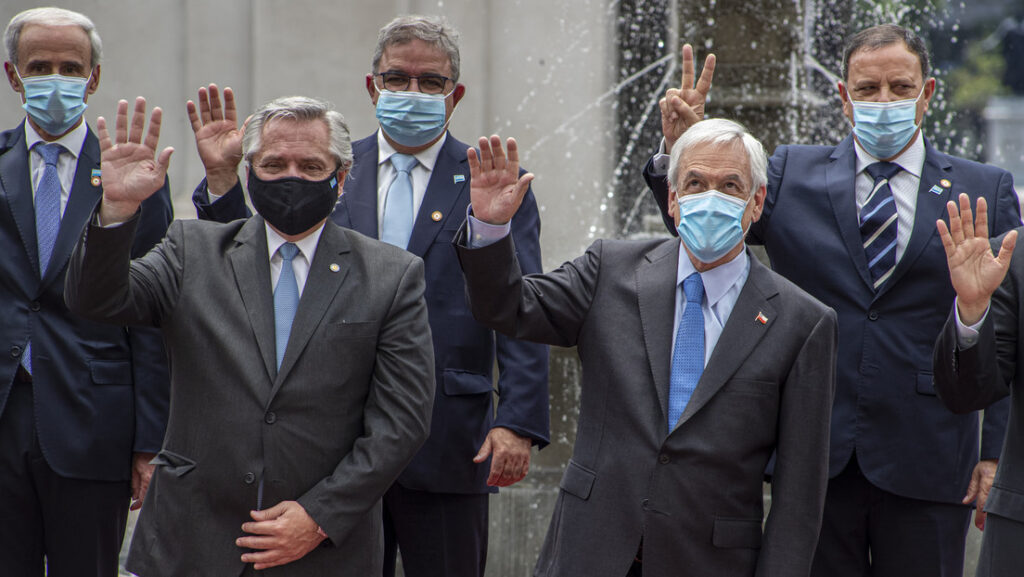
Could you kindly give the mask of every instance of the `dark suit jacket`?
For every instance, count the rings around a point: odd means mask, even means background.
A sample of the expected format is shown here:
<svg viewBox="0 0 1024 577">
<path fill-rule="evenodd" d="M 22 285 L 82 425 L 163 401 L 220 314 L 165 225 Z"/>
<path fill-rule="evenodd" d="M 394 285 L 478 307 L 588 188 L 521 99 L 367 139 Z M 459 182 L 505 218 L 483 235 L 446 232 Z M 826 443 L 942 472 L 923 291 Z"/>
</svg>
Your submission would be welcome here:
<svg viewBox="0 0 1024 577">
<path fill-rule="evenodd" d="M 447 493 L 480 493 L 496 490 L 485 485 L 491 463 L 474 464 L 472 460 L 490 429 L 496 426 L 506 427 L 544 447 L 549 440 L 548 349 L 542 345 L 517 341 L 495 333 L 472 318 L 465 299 L 463 279 L 450 241 L 465 218 L 469 199 L 469 174 L 466 152 L 468 146 L 449 135 L 441 149 L 412 232 L 408 250 L 424 260 L 427 303 L 434 344 L 436 390 L 431 436 L 398 480 L 403 486 L 418 490 Z M 344 193 L 331 218 L 338 224 L 377 239 L 377 133 L 353 143 L 355 163 L 345 183 Z M 540 221 L 532 189 L 512 222 L 512 232 L 522 265 L 527 272 L 541 272 Z M 208 202 L 204 183 L 197 189 L 194 199 L 199 217 L 222 222 L 247 215 L 240 184 L 213 205 Z M 495 358 L 499 366 L 498 403 L 495 417 L 492 396 Z"/>
<path fill-rule="evenodd" d="M 467 250 L 461 237 L 459 251 L 474 316 L 496 330 L 524 339 L 561 346 L 576 346 L 584 369 L 577 437 L 535 573 L 541 576 L 621 577 L 628 572 L 642 538 L 644 577 L 674 576 L 689 569 L 708 576 L 807 576 L 819 531 L 826 486 L 829 415 L 834 390 L 836 330 L 834 312 L 752 258 L 749 275 L 695 391 L 675 429 L 668 435 L 667 412 L 679 240 L 598 241 L 582 256 L 547 274 L 522 277 L 509 237 L 486 248 Z M 764 469 L 775 448 L 779 454 L 770 514 L 762 534 L 762 482 Z"/>
<path fill-rule="evenodd" d="M 43 453 L 50 467 L 62 476 L 107 481 L 129 480 L 133 451 L 158 452 L 162 441 L 167 417 L 168 383 L 166 360 L 159 333 L 151 329 L 130 329 L 91 322 L 71 313 L 65 305 L 63 295 L 67 261 L 87 221 L 102 196 L 102 187 L 91 183 L 92 172 L 100 168 L 99 144 L 91 129 L 86 136 L 46 277 L 40 278 L 29 158 L 23 123 L 16 128 L 0 133 L 0 245 L 4 254 L 0 261 L 0 335 L 5 353 L 0 360 L 0 411 L 2 415 L 26 342 L 31 340 L 36 430 Z M 131 253 L 139 257 L 162 238 L 173 215 L 167 184 L 144 203 Z"/>
<path fill-rule="evenodd" d="M 196 221 L 175 221 L 164 241 L 144 257 L 129 264 L 127 245 L 132 225 L 106 229 L 91 226 L 73 256 L 65 292 L 70 308 L 95 320 L 161 326 L 172 367 L 171 409 L 166 440 L 134 535 L 128 568 L 139 575 L 239 575 L 242 550 L 234 544 L 251 510 L 257 508 L 259 480 L 263 478 L 263 508 L 296 499 L 330 537 L 323 546 L 268 575 L 369 577 L 382 571 L 381 497 L 427 436 L 434 382 L 430 368 L 432 356 L 420 258 L 327 222 L 322 234 L 296 314 L 280 371 L 276 367 L 273 301 L 264 220 L 255 217 L 226 225 Z"/>
<path fill-rule="evenodd" d="M 979 456 L 978 414 L 953 415 L 938 401 L 932 382 L 932 350 L 954 296 L 943 249 L 934 224 L 946 216 L 945 203 L 965 191 L 975 203 L 980 196 L 988 202 L 991 229 L 995 235 L 1020 225 L 1020 212 L 1011 176 L 1007 171 L 939 153 L 925 140 L 926 152 L 912 233 L 906 250 L 890 280 L 876 293 L 872 288 L 857 222 L 854 179 L 856 156 L 852 136 L 835 146 L 780 146 L 769 161 L 767 195 L 761 220 L 752 226 L 747 241 L 765 246 L 774 270 L 836 310 L 840 322 L 836 398 L 832 416 L 830 475 L 839 475 L 856 449 L 858 463 L 865 476 L 878 488 L 910 498 L 960 504 L 978 458 L 998 458 L 1008 409 L 1003 402 L 987 410 Z M 666 199 L 665 178 L 650 179 L 656 198 Z"/>
<path fill-rule="evenodd" d="M 1011 405 L 1006 437 L 994 483 L 985 507 L 986 511 L 1017 522 L 1017 542 L 1024 538 L 1024 419 L 1024 400 L 1017 382 L 1024 382 L 1024 349 L 1017 344 L 1024 333 L 1024 314 L 1022 296 L 1024 289 L 1024 246 L 1019 237 L 1007 276 L 993 297 L 991 307 L 980 329 L 978 344 L 963 350 L 959 350 L 954 315 L 952 310 L 934 349 L 935 386 L 946 405 L 956 413 L 969 413 L 983 408 L 1009 395 Z M 993 575 L 1010 575 L 1020 571 L 1019 567 L 993 567 L 989 568 Z M 1006 538 L 990 534 L 998 527 L 987 525 L 984 538 L 1007 542 Z M 1000 237 L 992 242 L 996 251 L 1002 242 Z M 998 555 L 997 559 L 1006 559 L 1007 555 Z M 1008 529 L 1015 525 L 1004 525 Z"/>
</svg>

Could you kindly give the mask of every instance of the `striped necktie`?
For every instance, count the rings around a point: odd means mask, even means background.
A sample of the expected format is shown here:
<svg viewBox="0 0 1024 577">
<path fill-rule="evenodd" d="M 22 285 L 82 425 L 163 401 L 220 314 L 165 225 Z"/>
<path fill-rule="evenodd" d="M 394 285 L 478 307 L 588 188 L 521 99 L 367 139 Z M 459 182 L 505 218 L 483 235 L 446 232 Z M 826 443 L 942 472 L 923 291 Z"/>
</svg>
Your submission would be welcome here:
<svg viewBox="0 0 1024 577">
<path fill-rule="evenodd" d="M 880 162 L 869 165 L 866 170 L 874 182 L 871 193 L 861 210 L 860 217 L 860 231 L 874 289 L 877 291 L 891 275 L 896 265 L 896 253 L 898 221 L 896 207 L 889 181 L 902 170 L 898 164 L 887 162 Z"/>
</svg>

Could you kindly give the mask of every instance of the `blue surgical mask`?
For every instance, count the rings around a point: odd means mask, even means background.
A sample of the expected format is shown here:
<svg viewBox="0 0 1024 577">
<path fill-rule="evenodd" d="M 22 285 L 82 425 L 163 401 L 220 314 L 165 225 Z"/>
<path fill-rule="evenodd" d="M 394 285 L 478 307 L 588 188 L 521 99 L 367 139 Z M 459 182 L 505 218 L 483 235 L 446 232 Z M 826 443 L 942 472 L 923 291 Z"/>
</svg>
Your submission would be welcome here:
<svg viewBox="0 0 1024 577">
<path fill-rule="evenodd" d="M 429 94 L 407 91 L 395 92 L 384 90 L 379 92 L 376 108 L 376 116 L 385 134 L 400 145 L 408 147 L 420 147 L 434 140 L 444 131 L 447 124 L 446 115 L 445 94 Z"/>
<path fill-rule="evenodd" d="M 677 228 L 680 237 L 691 253 L 702 263 L 711 263 L 717 261 L 742 242 L 745 235 L 742 224 L 743 215 L 749 203 L 715 190 L 710 190 L 702 193 L 686 195 L 678 199 L 680 222 Z"/>
<path fill-rule="evenodd" d="M 921 92 L 917 98 L 890 102 L 878 102 L 854 101 L 847 91 L 853 110 L 854 125 L 853 131 L 862 147 L 874 157 L 884 160 L 894 157 L 909 143 L 919 127 L 916 121 L 917 105 L 924 91 L 923 87 Z"/>
<path fill-rule="evenodd" d="M 78 122 L 87 107 L 85 96 L 90 78 L 72 77 L 54 74 L 43 76 L 19 77 L 24 88 L 25 102 L 22 106 L 37 125 L 50 135 L 58 136 L 63 134 Z"/>
</svg>

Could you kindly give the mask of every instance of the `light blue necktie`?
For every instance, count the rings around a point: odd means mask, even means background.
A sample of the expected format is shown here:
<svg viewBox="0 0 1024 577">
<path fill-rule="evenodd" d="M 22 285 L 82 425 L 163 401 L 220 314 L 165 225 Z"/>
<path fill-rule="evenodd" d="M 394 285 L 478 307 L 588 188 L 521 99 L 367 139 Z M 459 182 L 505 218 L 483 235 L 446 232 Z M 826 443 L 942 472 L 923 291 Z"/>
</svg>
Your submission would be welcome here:
<svg viewBox="0 0 1024 577">
<path fill-rule="evenodd" d="M 389 188 L 385 202 L 381 240 L 404 249 L 407 248 L 413 227 L 413 190 L 410 172 L 418 163 L 414 156 L 396 153 L 389 158 L 396 171 L 396 176 Z"/>
<path fill-rule="evenodd" d="M 281 272 L 274 293 L 276 352 L 277 367 L 280 368 L 287 345 L 292 325 L 299 301 L 299 291 L 292 263 L 299 251 L 298 247 L 292 243 L 285 243 L 279 247 L 278 252 L 283 259 Z"/>
<path fill-rule="evenodd" d="M 873 179 L 872 192 L 862 208 L 860 216 L 860 231 L 874 289 L 877 291 L 891 275 L 896 265 L 896 254 L 898 223 L 897 212 L 895 202 L 889 181 L 903 169 L 898 164 L 887 162 L 877 162 L 868 166 L 865 170 Z"/>
<path fill-rule="evenodd" d="M 677 423 L 692 395 L 703 372 L 705 353 L 704 320 L 702 305 L 704 298 L 704 288 L 700 274 L 695 272 L 682 281 L 685 298 L 685 307 L 678 327 L 672 359 L 668 408 L 668 429 L 670 433 Z"/>
<path fill-rule="evenodd" d="M 35 193 L 35 217 L 40 277 L 44 275 L 52 253 L 59 230 L 61 217 L 60 205 L 62 189 L 58 173 L 57 164 L 61 152 L 65 150 L 62 145 L 55 143 L 44 144 L 40 143 L 33 147 L 42 157 L 44 164 L 43 174 Z M 31 375 L 31 341 L 26 344 L 21 363 Z"/>
</svg>

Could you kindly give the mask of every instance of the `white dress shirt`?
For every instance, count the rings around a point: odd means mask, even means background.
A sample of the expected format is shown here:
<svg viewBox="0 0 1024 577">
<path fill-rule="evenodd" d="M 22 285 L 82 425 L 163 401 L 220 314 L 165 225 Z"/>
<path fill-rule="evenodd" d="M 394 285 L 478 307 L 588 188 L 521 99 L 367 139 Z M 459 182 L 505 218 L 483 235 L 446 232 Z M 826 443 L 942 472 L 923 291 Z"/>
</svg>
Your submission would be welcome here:
<svg viewBox="0 0 1024 577">
<path fill-rule="evenodd" d="M 61 216 L 67 204 L 77 168 L 77 162 L 87 134 L 87 126 L 83 120 L 77 127 L 53 142 L 61 144 L 64 148 L 58 159 L 57 166 L 58 177 L 61 184 L 60 207 Z M 41 180 L 45 169 L 45 163 L 40 152 L 34 148 L 37 142 L 47 144 L 27 120 L 24 124 L 25 128 L 26 145 L 29 149 L 30 169 L 33 198 Z"/>
<path fill-rule="evenodd" d="M 925 156 L 925 149 L 923 141 L 923 135 L 919 132 L 910 146 L 900 155 L 889 161 L 898 165 L 903 169 L 889 181 L 897 211 L 897 234 L 896 261 L 899 262 L 907 246 L 914 225 L 916 206 Z M 859 218 L 861 210 L 873 189 L 874 181 L 865 169 L 870 165 L 880 161 L 864 150 L 855 138 L 856 162 L 856 175 L 855 184 L 857 213 Z"/>
<path fill-rule="evenodd" d="M 425 196 L 425 193 L 440 151 L 447 138 L 447 131 L 439 140 L 429 147 L 414 155 L 418 162 L 416 166 L 410 171 L 413 191 L 413 218 L 415 219 Z M 382 223 L 388 190 L 397 175 L 396 171 L 390 161 L 391 156 L 397 152 L 384 137 L 379 128 L 377 134 L 378 147 L 377 188 L 377 219 L 378 231 L 382 230 Z"/>
<path fill-rule="evenodd" d="M 300 299 L 304 288 L 323 228 L 322 226 L 301 240 L 294 243 L 298 248 L 299 252 L 292 261 L 293 270 L 297 284 Z M 283 258 L 278 252 L 279 247 L 289 241 L 283 238 L 267 224 L 265 224 L 268 250 L 270 256 L 271 290 L 273 291 L 277 284 L 282 270 Z"/>
</svg>

